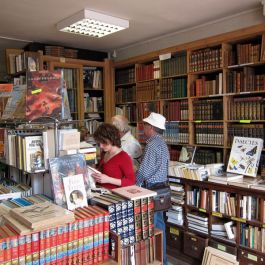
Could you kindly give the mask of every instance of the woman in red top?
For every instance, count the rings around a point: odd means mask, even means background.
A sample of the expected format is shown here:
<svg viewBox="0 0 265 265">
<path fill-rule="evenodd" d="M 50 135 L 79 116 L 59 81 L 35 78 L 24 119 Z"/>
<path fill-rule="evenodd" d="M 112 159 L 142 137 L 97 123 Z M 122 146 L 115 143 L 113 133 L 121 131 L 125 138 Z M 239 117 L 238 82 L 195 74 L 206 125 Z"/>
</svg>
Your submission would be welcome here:
<svg viewBox="0 0 265 265">
<path fill-rule="evenodd" d="M 97 173 L 92 174 L 97 183 L 100 183 L 104 188 L 111 189 L 127 186 L 135 184 L 135 175 L 132 161 L 128 154 L 120 148 L 121 144 L 119 132 L 117 128 L 113 125 L 105 123 L 102 123 L 94 133 L 94 137 L 95 141 L 99 144 L 102 151 L 101 159 L 99 163 L 98 170 L 101 171 L 101 174 Z"/>
</svg>

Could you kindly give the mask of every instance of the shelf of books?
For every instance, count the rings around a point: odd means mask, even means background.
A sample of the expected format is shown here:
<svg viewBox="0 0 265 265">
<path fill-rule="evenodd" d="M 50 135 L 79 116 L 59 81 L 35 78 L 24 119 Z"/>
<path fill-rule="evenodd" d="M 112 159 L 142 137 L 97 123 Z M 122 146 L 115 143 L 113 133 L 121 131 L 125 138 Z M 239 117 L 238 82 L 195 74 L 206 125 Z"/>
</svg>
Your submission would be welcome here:
<svg viewBox="0 0 265 265">
<path fill-rule="evenodd" d="M 264 125 L 265 117 L 263 104 L 265 93 L 264 85 L 265 65 L 265 42 L 264 23 L 239 31 L 232 32 L 152 52 L 115 63 L 115 85 L 116 111 L 127 116 L 130 121 L 137 126 L 137 134 L 140 142 L 144 142 L 142 119 L 152 111 L 162 113 L 166 118 L 166 129 L 164 136 L 169 147 L 170 155 L 173 165 L 175 161 L 191 162 L 189 154 L 196 146 L 196 151 L 192 161 L 198 164 L 204 165 L 213 163 L 233 167 L 233 163 L 228 164 L 234 137 L 264 138 Z M 264 242 L 264 189 L 262 185 L 257 183 L 257 178 L 240 180 L 235 185 L 227 185 L 233 180 L 231 175 L 227 178 L 225 183 L 217 183 L 219 179 L 213 179 L 214 183 L 204 181 L 205 170 L 198 168 L 199 174 L 194 173 L 195 168 L 189 168 L 182 171 L 178 165 L 178 175 L 187 175 L 196 180 L 190 180 L 186 178 L 171 178 L 173 208 L 167 213 L 169 221 L 167 238 L 169 246 L 179 249 L 179 254 L 184 253 L 195 258 L 195 263 L 202 259 L 204 247 L 208 244 L 235 254 L 242 264 L 263 264 L 265 256 L 263 246 Z M 256 152 L 261 152 L 258 175 L 264 178 L 264 143 L 260 150 L 248 150 L 250 155 Z M 224 224 L 230 229 L 229 237 L 224 229 Z M 183 146 L 187 149 L 184 161 L 182 150 Z M 249 187 L 258 188 L 263 190 L 254 190 Z M 194 220 L 199 222 L 194 225 Z"/>
</svg>

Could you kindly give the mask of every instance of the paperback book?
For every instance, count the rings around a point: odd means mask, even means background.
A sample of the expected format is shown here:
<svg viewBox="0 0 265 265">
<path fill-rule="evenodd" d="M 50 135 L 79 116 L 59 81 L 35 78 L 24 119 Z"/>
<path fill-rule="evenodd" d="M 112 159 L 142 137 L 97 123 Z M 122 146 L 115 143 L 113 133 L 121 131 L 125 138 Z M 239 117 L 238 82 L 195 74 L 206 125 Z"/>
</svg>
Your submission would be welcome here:
<svg viewBox="0 0 265 265">
<path fill-rule="evenodd" d="M 45 116 L 53 117 L 58 119 L 62 118 L 62 109 L 64 105 L 63 92 L 64 88 L 62 74 L 61 76 L 61 71 L 36 71 L 32 72 L 27 72 L 27 83 L 26 106 L 26 118 L 29 120 L 33 120 Z"/>
<path fill-rule="evenodd" d="M 233 142 L 231 151 L 227 167 L 227 172 L 240 174 L 253 177 L 256 177 L 260 158 L 261 153 L 263 146 L 263 139 L 257 138 L 239 137 L 235 136 Z"/>
<path fill-rule="evenodd" d="M 179 161 L 182 162 L 186 163 L 190 163 L 192 164 L 194 160 L 196 150 L 196 146 L 182 146 L 181 153 L 180 151 Z"/>
<path fill-rule="evenodd" d="M 81 174 L 83 177 L 86 193 L 88 192 L 90 188 L 88 178 L 86 162 L 83 154 L 77 154 L 73 155 L 67 155 L 59 157 L 50 158 L 49 161 L 52 183 L 52 187 L 54 198 L 55 203 L 66 208 L 67 204 L 65 193 L 63 182 L 63 178 L 70 176 Z"/>
</svg>

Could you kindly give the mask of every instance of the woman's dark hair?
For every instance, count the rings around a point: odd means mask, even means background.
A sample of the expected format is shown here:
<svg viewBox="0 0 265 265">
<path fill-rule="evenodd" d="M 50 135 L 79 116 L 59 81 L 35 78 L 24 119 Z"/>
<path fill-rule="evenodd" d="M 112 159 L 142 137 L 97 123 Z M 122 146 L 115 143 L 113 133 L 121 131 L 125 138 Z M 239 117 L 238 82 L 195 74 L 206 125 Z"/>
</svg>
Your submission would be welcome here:
<svg viewBox="0 0 265 265">
<path fill-rule="evenodd" d="M 119 131 L 114 125 L 106 123 L 103 123 L 97 128 L 93 135 L 96 142 L 105 144 L 110 143 L 114 146 L 121 147 L 121 143 Z"/>
</svg>

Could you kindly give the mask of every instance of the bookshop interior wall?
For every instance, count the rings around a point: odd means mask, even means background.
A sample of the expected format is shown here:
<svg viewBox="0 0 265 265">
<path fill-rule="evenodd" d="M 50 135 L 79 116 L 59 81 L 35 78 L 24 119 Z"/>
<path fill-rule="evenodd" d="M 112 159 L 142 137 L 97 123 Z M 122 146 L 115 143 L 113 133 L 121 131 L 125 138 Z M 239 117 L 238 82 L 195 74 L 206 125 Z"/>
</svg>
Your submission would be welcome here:
<svg viewBox="0 0 265 265">
<path fill-rule="evenodd" d="M 154 191 L 135 186 L 122 187 L 110 191 L 96 186 L 92 176 L 99 157 L 99 149 L 92 136 L 99 124 L 109 122 L 114 113 L 124 115 L 129 119 L 132 131 L 144 148 L 143 119 L 153 112 L 162 113 L 167 119 L 164 137 L 170 150 L 170 161 L 168 170 L 172 208 L 166 212 L 167 245 L 169 254 L 195 264 L 265 264 L 265 210 L 264 129 L 265 115 L 264 106 L 265 84 L 265 28 L 262 24 L 237 31 L 223 34 L 139 56 L 123 61 L 76 59 L 76 50 L 70 50 L 55 46 L 45 46 L 45 56 L 42 52 L 17 49 L 6 49 L 6 56 L 9 84 L 0 84 L 0 151 L 1 159 L 0 198 L 0 264 L 113 264 L 163 264 L 163 233 L 154 227 Z"/>
</svg>

